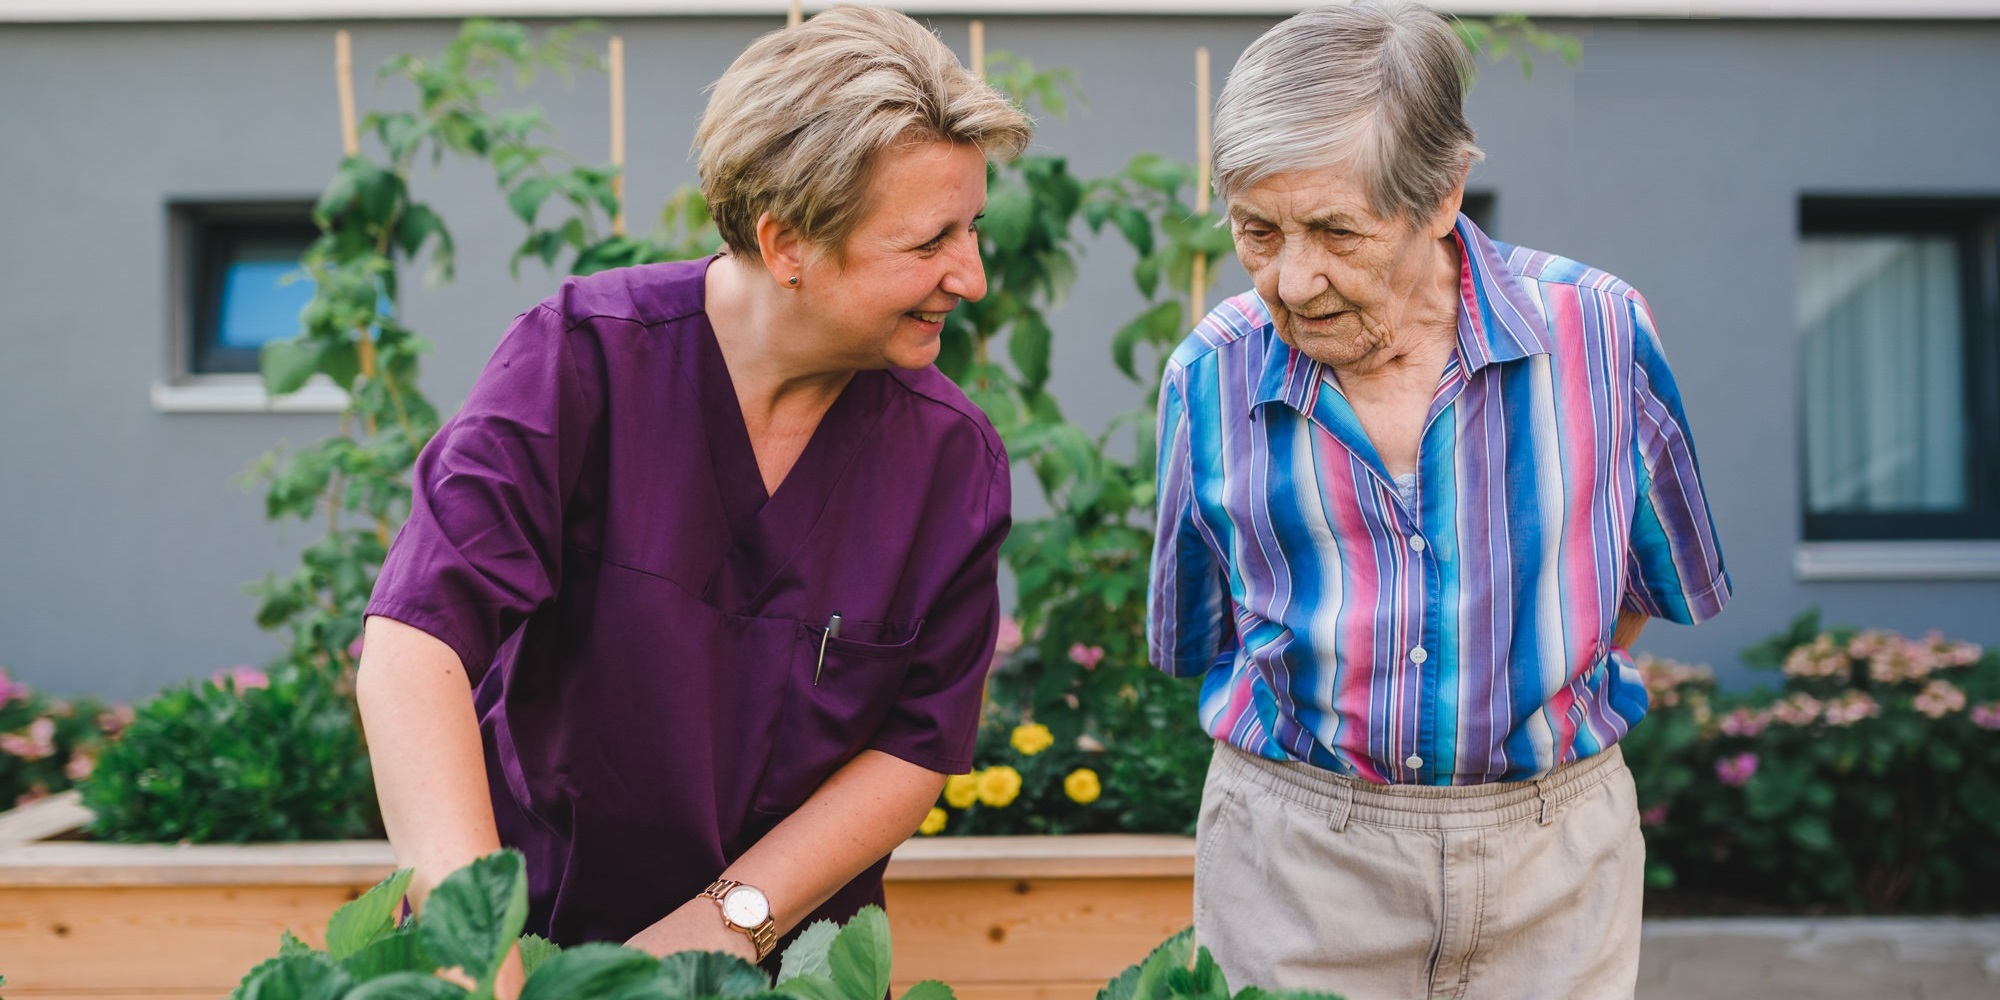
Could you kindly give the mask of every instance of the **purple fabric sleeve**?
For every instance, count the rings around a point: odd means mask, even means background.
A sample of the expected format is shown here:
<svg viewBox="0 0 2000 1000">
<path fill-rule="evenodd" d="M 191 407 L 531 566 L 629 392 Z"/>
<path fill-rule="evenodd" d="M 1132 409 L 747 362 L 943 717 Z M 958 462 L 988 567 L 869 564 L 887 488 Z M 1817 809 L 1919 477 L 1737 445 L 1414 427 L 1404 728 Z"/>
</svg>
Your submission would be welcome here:
<svg viewBox="0 0 2000 1000">
<path fill-rule="evenodd" d="M 469 678 L 477 685 L 499 648 L 534 610 L 554 597 L 560 580 L 564 501 L 578 475 L 593 416 L 558 314 L 544 304 L 522 315 L 503 338 L 461 410 L 443 426 L 416 462 L 411 515 L 392 543 L 366 613 L 395 619 L 437 637 L 457 653 Z"/>
</svg>

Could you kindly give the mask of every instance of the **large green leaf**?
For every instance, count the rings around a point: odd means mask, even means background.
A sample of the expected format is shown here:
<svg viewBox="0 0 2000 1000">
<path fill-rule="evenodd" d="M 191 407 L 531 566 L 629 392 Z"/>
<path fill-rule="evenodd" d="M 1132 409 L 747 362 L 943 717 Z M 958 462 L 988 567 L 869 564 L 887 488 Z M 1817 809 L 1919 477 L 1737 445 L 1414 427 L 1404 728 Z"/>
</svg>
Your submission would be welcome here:
<svg viewBox="0 0 2000 1000">
<path fill-rule="evenodd" d="M 367 982 L 343 995 L 343 1000 L 461 1000 L 469 995 L 463 987 L 431 974 L 419 972 L 400 972 Z"/>
<path fill-rule="evenodd" d="M 1010 185 L 990 189 L 984 217 L 980 224 L 983 233 L 1003 253 L 1019 247 L 1027 238 L 1034 216 L 1035 206 L 1033 198 L 1026 190 Z"/>
<path fill-rule="evenodd" d="M 1129 967 L 1098 992 L 1096 1000 L 1154 1000 L 1165 995 L 1165 978 L 1168 970 L 1188 967 L 1193 945 L 1193 928 L 1189 927 L 1165 941 L 1139 963 Z"/>
<path fill-rule="evenodd" d="M 1031 392 L 1038 391 L 1045 385 L 1050 374 L 1052 341 L 1052 331 L 1040 316 L 1031 311 L 1020 316 L 1011 327 L 1008 336 L 1009 353 L 1026 386 Z"/>
<path fill-rule="evenodd" d="M 901 1000 L 955 1000 L 955 994 L 949 986 L 937 980 L 926 980 L 915 984 L 903 994 Z"/>
<path fill-rule="evenodd" d="M 876 1000 L 885 996 L 890 984 L 892 957 L 889 924 L 881 907 L 871 905 L 864 908 L 845 924 L 836 936 L 829 953 L 833 980 L 844 995 L 852 1000 Z"/>
<path fill-rule="evenodd" d="M 265 391 L 272 396 L 284 395 L 298 390 L 318 371 L 322 348 L 320 343 L 304 337 L 297 337 L 290 339 L 265 343 L 260 350 L 260 365 Z"/>
<path fill-rule="evenodd" d="M 680 991 L 672 995 L 693 998 L 736 998 L 757 996 L 769 990 L 772 984 L 769 976 L 753 965 L 736 956 L 721 952 L 696 952 L 690 951 L 668 955 L 659 962 L 659 976 L 671 989 Z"/>
<path fill-rule="evenodd" d="M 393 930 L 414 871 L 406 868 L 393 873 L 360 897 L 340 907 L 329 920 L 327 927 L 327 952 L 335 961 L 343 960 Z"/>
<path fill-rule="evenodd" d="M 323 953 L 309 952 L 283 956 L 260 965 L 240 988 L 243 1000 L 334 1000 L 344 997 L 353 984 L 351 977 Z"/>
<path fill-rule="evenodd" d="M 423 948 L 420 929 L 413 925 L 398 928 L 376 939 L 341 962 L 342 966 L 358 981 L 367 981 L 393 973 L 406 972 L 430 973 L 436 971 L 437 965 Z"/>
<path fill-rule="evenodd" d="M 452 873 L 430 894 L 421 923 L 423 946 L 441 968 L 458 967 L 481 983 L 489 982 L 525 925 L 528 902 L 523 855 L 510 849 L 487 855 Z"/>
<path fill-rule="evenodd" d="M 544 176 L 526 178 L 508 193 L 508 203 L 511 209 L 526 223 L 532 226 L 541 205 L 557 187 L 557 182 L 552 178 Z"/>
<path fill-rule="evenodd" d="M 821 920 L 809 925 L 798 934 L 784 952 L 781 959 L 779 978 L 780 983 L 803 976 L 828 976 L 831 972 L 829 953 L 839 929 L 833 921 Z"/>
<path fill-rule="evenodd" d="M 536 969 L 562 952 L 561 947 L 538 935 L 525 933 L 518 941 L 524 975 L 532 975 Z"/>
<path fill-rule="evenodd" d="M 659 978 L 661 966 L 659 961 L 646 953 L 614 944 L 597 942 L 567 948 L 538 966 L 527 979 L 519 1000 L 595 1000 L 636 984 L 651 982 Z"/>
</svg>

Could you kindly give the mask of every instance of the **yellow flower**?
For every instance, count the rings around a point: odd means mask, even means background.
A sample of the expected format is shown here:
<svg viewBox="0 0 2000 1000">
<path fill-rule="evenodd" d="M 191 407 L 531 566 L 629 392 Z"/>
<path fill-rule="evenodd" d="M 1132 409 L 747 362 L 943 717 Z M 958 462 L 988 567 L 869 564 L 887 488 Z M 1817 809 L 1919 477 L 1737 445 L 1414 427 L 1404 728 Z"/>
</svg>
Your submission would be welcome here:
<svg viewBox="0 0 2000 1000">
<path fill-rule="evenodd" d="M 1024 756 L 1032 756 L 1052 746 L 1055 740 L 1047 726 L 1037 723 L 1029 723 L 1016 726 L 1012 732 L 1010 740 L 1012 747 Z"/>
<path fill-rule="evenodd" d="M 932 807 L 918 829 L 918 833 L 927 836 L 935 835 L 944 829 L 947 823 L 948 815 L 944 809 Z"/>
<path fill-rule="evenodd" d="M 1012 767 L 1001 765 L 986 769 L 977 775 L 977 793 L 979 801 L 990 807 L 1004 807 L 1012 803 L 1018 795 L 1022 782 L 1021 775 Z"/>
<path fill-rule="evenodd" d="M 1098 799 L 1101 793 L 1101 785 L 1098 775 L 1090 768 L 1080 768 L 1071 772 L 1064 780 L 1064 789 L 1069 798 L 1079 804 L 1089 804 Z"/>
<path fill-rule="evenodd" d="M 944 798 L 947 804 L 953 808 L 960 809 L 968 808 L 978 800 L 978 773 L 953 775 L 949 777 L 944 790 Z"/>
</svg>

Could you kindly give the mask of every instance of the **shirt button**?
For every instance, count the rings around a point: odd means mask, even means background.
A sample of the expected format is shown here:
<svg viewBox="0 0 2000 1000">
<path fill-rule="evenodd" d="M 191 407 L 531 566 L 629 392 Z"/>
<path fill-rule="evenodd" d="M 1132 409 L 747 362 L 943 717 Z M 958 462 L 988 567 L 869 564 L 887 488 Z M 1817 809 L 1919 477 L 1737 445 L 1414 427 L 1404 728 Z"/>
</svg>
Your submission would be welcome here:
<svg viewBox="0 0 2000 1000">
<path fill-rule="evenodd" d="M 1414 771 L 1422 768 L 1424 761 L 1420 756 L 1413 754 L 1404 761 L 1405 765 Z"/>
<path fill-rule="evenodd" d="M 1423 647 L 1419 646 L 1412 649 L 1409 655 L 1410 660 L 1414 663 L 1421 664 L 1427 661 L 1428 657 L 1428 653 Z"/>
<path fill-rule="evenodd" d="M 1409 546 L 1412 551 L 1421 553 L 1426 547 L 1426 542 L 1421 536 L 1412 536 L 1409 540 Z"/>
</svg>

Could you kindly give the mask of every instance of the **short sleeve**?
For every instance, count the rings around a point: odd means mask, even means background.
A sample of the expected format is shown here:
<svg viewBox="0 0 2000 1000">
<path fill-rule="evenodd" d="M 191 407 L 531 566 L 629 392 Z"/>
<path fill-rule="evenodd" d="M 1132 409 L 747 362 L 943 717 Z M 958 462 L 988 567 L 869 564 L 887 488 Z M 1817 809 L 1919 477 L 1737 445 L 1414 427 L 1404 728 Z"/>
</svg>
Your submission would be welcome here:
<svg viewBox="0 0 2000 1000">
<path fill-rule="evenodd" d="M 1633 333 L 1633 385 L 1635 501 L 1627 562 L 1628 581 L 1622 607 L 1679 624 L 1696 624 L 1717 614 L 1729 600 L 1731 589 L 1700 476 L 1693 442 L 1677 386 L 1663 354 L 1652 316 L 1644 299 L 1635 292 L 1629 295 Z"/>
<path fill-rule="evenodd" d="M 1005 453 L 990 454 L 983 490 L 967 491 L 973 543 L 966 557 L 926 611 L 911 664 L 896 705 L 868 746 L 944 775 L 966 773 L 971 769 L 987 675 L 992 659 L 999 626 L 998 553 L 1011 527 L 1011 486 Z"/>
<path fill-rule="evenodd" d="M 440 639 L 457 653 L 468 676 L 476 685 L 507 638 L 537 609 L 554 598 L 560 581 L 564 500 L 577 479 L 592 412 L 558 312 L 545 304 L 518 318 L 475 383 L 462 410 L 443 425 L 415 463 L 411 515 L 393 540 L 366 612 L 400 621 Z"/>
<path fill-rule="evenodd" d="M 1221 560 L 1200 524 L 1195 491 L 1193 453 L 1188 417 L 1186 368 L 1171 362 L 1163 377 L 1158 406 L 1157 439 L 1158 510 L 1147 610 L 1149 651 L 1153 664 L 1174 677 L 1191 677 L 1205 674 L 1234 642 L 1233 622 L 1227 614 L 1227 588 Z"/>
</svg>

